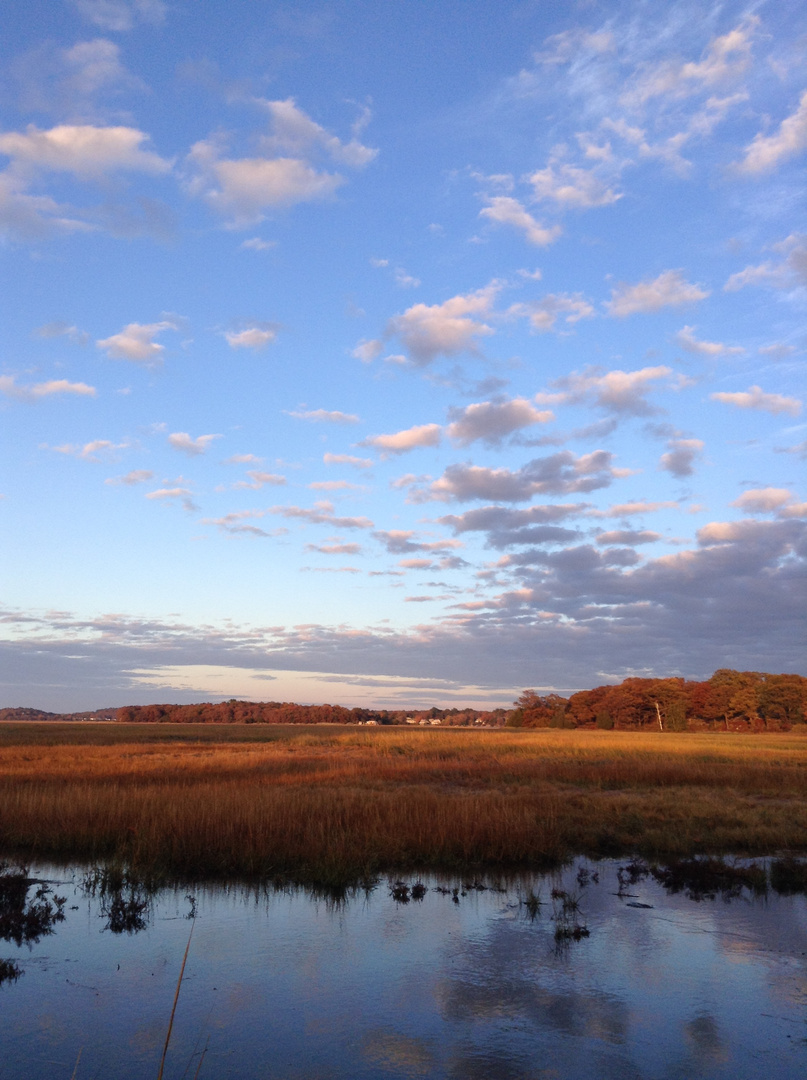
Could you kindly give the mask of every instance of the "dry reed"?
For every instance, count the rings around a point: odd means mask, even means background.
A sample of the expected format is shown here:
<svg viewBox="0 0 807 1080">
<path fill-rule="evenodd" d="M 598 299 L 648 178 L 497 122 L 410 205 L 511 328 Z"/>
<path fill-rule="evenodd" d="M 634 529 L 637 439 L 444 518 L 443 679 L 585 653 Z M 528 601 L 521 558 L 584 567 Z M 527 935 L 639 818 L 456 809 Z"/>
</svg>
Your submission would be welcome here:
<svg viewBox="0 0 807 1080">
<path fill-rule="evenodd" d="M 181 725 L 4 725 L 0 733 L 0 851 L 32 858 L 115 860 L 183 879 L 285 876 L 300 881 L 336 882 L 393 869 L 497 870 L 538 867 L 573 854 L 689 855 L 695 853 L 766 853 L 807 848 L 807 739 L 796 735 L 688 735 L 586 731 L 522 731 L 221 727 Z"/>
</svg>

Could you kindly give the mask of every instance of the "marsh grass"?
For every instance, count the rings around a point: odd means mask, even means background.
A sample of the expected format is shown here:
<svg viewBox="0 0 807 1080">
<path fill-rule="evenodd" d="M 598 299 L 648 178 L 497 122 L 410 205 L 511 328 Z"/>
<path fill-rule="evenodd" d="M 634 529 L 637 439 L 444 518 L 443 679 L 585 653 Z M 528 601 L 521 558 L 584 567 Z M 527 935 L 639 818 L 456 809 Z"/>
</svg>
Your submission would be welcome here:
<svg viewBox="0 0 807 1080">
<path fill-rule="evenodd" d="M 733 852 L 748 855 L 807 850 L 807 739 L 795 735 L 746 736 L 575 731 L 491 731 L 188 725 L 0 724 L 0 851 L 26 858 L 111 862 L 182 880 L 258 878 L 333 883 L 389 872 L 541 869 L 574 854 L 672 856 Z"/>
</svg>

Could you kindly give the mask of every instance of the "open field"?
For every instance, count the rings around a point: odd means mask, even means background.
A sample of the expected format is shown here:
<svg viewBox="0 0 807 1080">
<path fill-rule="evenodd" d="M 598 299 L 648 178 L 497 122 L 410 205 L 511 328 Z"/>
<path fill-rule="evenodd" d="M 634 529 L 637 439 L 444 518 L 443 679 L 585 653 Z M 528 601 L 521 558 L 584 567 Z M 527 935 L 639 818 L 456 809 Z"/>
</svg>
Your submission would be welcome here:
<svg viewBox="0 0 807 1080">
<path fill-rule="evenodd" d="M 782 850 L 807 852 L 807 736 L 785 734 L 754 736 L 567 731 L 248 726 L 37 724 L 0 724 L 0 854 L 24 859 L 123 860 L 138 868 L 184 879 L 271 877 L 330 882 L 391 870 L 504 871 L 540 867 L 571 854 L 673 856 L 701 853 L 767 854 Z"/>
</svg>

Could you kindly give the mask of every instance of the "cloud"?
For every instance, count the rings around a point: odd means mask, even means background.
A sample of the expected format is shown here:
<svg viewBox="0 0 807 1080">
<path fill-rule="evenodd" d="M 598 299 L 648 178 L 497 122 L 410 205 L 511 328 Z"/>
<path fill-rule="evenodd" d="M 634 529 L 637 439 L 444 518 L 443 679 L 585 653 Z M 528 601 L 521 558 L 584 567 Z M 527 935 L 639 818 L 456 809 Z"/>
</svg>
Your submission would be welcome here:
<svg viewBox="0 0 807 1080">
<path fill-rule="evenodd" d="M 107 338 L 96 341 L 97 347 L 105 350 L 110 358 L 123 359 L 139 363 L 154 363 L 160 360 L 165 350 L 165 346 L 154 340 L 158 335 L 167 330 L 177 330 L 177 324 L 168 319 L 152 324 L 131 323 L 124 327 L 122 331 Z"/>
<path fill-rule="evenodd" d="M 370 363 L 380 355 L 384 348 L 383 342 L 377 339 L 363 340 L 352 350 L 351 356 L 365 363 Z"/>
<path fill-rule="evenodd" d="M 697 355 L 717 357 L 742 354 L 745 350 L 738 346 L 728 346 L 722 343 L 705 341 L 696 339 L 694 335 L 695 326 L 685 326 L 674 335 L 674 339 L 679 346 L 687 352 Z"/>
<path fill-rule="evenodd" d="M 494 196 L 487 199 L 488 204 L 480 211 L 480 216 L 498 224 L 514 227 L 523 233 L 527 241 L 536 246 L 545 247 L 556 241 L 562 233 L 562 228 L 558 225 L 548 227 L 535 219 L 517 199 L 509 196 Z"/>
<path fill-rule="evenodd" d="M 365 517 L 338 517 L 334 515 L 334 505 L 328 501 L 317 501 L 312 508 L 303 508 L 296 506 L 274 506 L 269 512 L 293 519 L 300 519 L 315 524 L 327 524 L 337 529 L 366 529 L 373 528 L 373 522 Z"/>
<path fill-rule="evenodd" d="M 680 270 L 670 270 L 662 273 L 654 280 L 641 282 L 635 285 L 623 283 L 611 292 L 611 301 L 605 304 L 608 314 L 613 317 L 624 317 L 637 313 L 654 312 L 668 306 L 679 306 L 696 302 L 710 296 L 710 291 L 685 281 Z"/>
<path fill-rule="evenodd" d="M 65 394 L 81 396 L 95 397 L 97 393 L 96 388 L 82 382 L 70 382 L 64 379 L 52 380 L 27 386 L 17 385 L 15 376 L 0 375 L 0 393 L 15 399 L 25 401 L 35 401 L 43 398 Z"/>
<path fill-rule="evenodd" d="M 318 171 L 304 161 L 287 158 L 262 158 L 228 159 L 219 157 L 217 144 L 201 141 L 195 144 L 189 155 L 190 165 L 199 171 L 197 180 L 189 186 L 192 194 L 200 193 L 213 208 L 223 215 L 231 218 L 235 226 L 247 226 L 263 219 L 265 210 L 272 208 L 286 208 L 302 203 L 328 199 L 345 181 L 341 175 Z"/>
<path fill-rule="evenodd" d="M 248 464 L 252 463 L 259 464 L 263 462 L 263 458 L 250 453 L 243 454 L 235 454 L 224 460 L 223 464 Z"/>
<path fill-rule="evenodd" d="M 745 492 L 730 504 L 744 511 L 754 513 L 768 513 L 778 511 L 792 501 L 793 497 L 788 489 L 768 487 L 760 489 L 752 489 Z"/>
<path fill-rule="evenodd" d="M 269 532 L 257 526 L 245 522 L 251 519 L 261 519 L 270 511 L 267 510 L 247 510 L 243 511 L 232 512 L 219 518 L 205 518 L 202 523 L 216 525 L 221 531 L 236 535 L 244 535 L 265 538 L 286 533 L 286 529 L 273 530 Z"/>
<path fill-rule="evenodd" d="M 613 454 L 599 450 L 576 458 L 572 451 L 563 451 L 545 458 L 534 459 L 515 472 L 505 468 L 492 468 L 461 464 L 449 466 L 440 477 L 425 489 L 413 489 L 409 500 L 414 502 L 436 501 L 470 501 L 478 498 L 504 502 L 529 501 L 535 494 L 550 494 L 563 495 L 578 492 L 589 492 L 609 485 L 614 475 L 612 464 Z"/>
<path fill-rule="evenodd" d="M 242 481 L 237 482 L 232 486 L 237 489 L 249 489 L 258 490 L 267 485 L 282 486 L 286 484 L 286 478 L 282 475 L 256 470 L 250 470 L 246 473 L 250 478 L 252 482 Z M 201 438 L 211 438 L 209 436 Z"/>
<path fill-rule="evenodd" d="M 667 441 L 668 451 L 661 456 L 659 468 L 666 471 L 679 478 L 690 476 L 694 473 L 694 463 L 700 455 L 704 447 L 704 443 L 698 439 L 691 439 L 678 438 Z"/>
<path fill-rule="evenodd" d="M 357 543 L 335 543 L 322 545 L 306 544 L 306 550 L 319 552 L 325 554 L 331 555 L 340 554 L 349 554 L 353 555 L 358 554 L 362 551 L 361 545 Z"/>
<path fill-rule="evenodd" d="M 536 63 L 552 66 L 556 66 L 579 60 L 581 54 L 599 54 L 615 51 L 616 41 L 613 34 L 608 31 L 591 32 L 583 29 L 573 29 L 548 37 L 544 43 L 544 50 L 533 55 Z"/>
<path fill-rule="evenodd" d="M 64 124 L 45 131 L 29 125 L 25 133 L 9 132 L 0 135 L 0 153 L 11 156 L 15 170 L 41 170 L 71 173 L 81 180 L 97 180 L 118 171 L 135 171 L 158 175 L 170 171 L 171 164 L 151 151 L 142 148 L 149 136 L 136 129 L 122 126 L 102 127 L 91 125 L 70 125 Z"/>
<path fill-rule="evenodd" d="M 50 339 L 60 337 L 64 337 L 72 343 L 80 345 L 84 345 L 88 344 L 90 340 L 90 336 L 87 332 L 79 330 L 76 326 L 63 321 L 55 321 L 37 328 L 34 333 L 38 337 L 46 339 Z"/>
<path fill-rule="evenodd" d="M 594 308 L 578 293 L 572 295 L 561 293 L 559 294 L 548 294 L 538 302 L 519 303 L 512 305 L 508 310 L 509 315 L 522 316 L 528 318 L 534 331 L 547 332 L 555 329 L 558 318 L 563 316 L 566 324 L 571 326 L 583 319 L 595 316 Z"/>
<path fill-rule="evenodd" d="M 743 270 L 731 275 L 724 286 L 724 291 L 728 292 L 737 291 L 748 285 L 766 284 L 776 288 L 787 289 L 801 285 L 807 285 L 807 238 L 805 234 L 794 233 L 772 247 L 776 251 L 782 253 L 785 257 L 777 263 L 770 261 L 754 266 L 748 266 Z"/>
<path fill-rule="evenodd" d="M 354 414 L 349 414 L 338 411 L 330 411 L 322 409 L 307 411 L 289 411 L 287 415 L 300 419 L 315 422 L 321 422 L 341 424 L 354 424 L 359 422 L 360 418 Z"/>
<path fill-rule="evenodd" d="M 355 169 L 365 167 L 378 153 L 354 138 L 345 144 L 308 117 L 291 98 L 284 101 L 253 100 L 270 116 L 270 132 L 258 141 L 264 156 L 245 158 L 227 158 L 221 137 L 199 141 L 192 147 L 187 159 L 189 192 L 204 198 L 210 206 L 228 218 L 236 227 L 251 224 L 262 219 L 265 211 L 330 198 L 346 181 L 344 176 L 321 169 L 318 159 L 324 155 L 339 163 Z"/>
<path fill-rule="evenodd" d="M 380 530 L 373 533 L 374 538 L 383 544 L 389 554 L 406 554 L 420 552 L 436 552 L 453 550 L 463 546 L 461 541 L 449 539 L 436 541 L 416 541 L 411 538 L 416 534 L 411 530 Z"/>
<path fill-rule="evenodd" d="M 605 185 L 592 171 L 580 168 L 566 163 L 558 165 L 557 161 L 550 161 L 546 168 L 535 172 L 528 179 L 532 185 L 535 199 L 539 201 L 554 201 L 564 208 L 579 209 L 588 209 L 613 204 L 623 196 Z"/>
<path fill-rule="evenodd" d="M 449 414 L 451 422 L 446 430 L 447 436 L 459 446 L 466 446 L 478 440 L 490 446 L 500 446 L 503 439 L 514 432 L 537 423 L 546 423 L 554 419 L 553 412 L 536 410 L 526 399 L 517 398 L 509 401 L 474 403 L 462 409 L 452 409 Z"/>
<path fill-rule="evenodd" d="M 711 399 L 743 409 L 751 409 L 769 412 L 774 415 L 785 413 L 796 416 L 800 413 L 802 404 L 799 399 L 776 394 L 763 392 L 759 386 L 754 385 L 745 392 L 717 392 L 710 395 Z"/>
<path fill-rule="evenodd" d="M 129 444 L 125 442 L 116 444 L 109 440 L 97 439 L 82 445 L 68 444 L 51 447 L 55 452 L 89 461 L 100 462 L 102 458 L 114 454 L 115 450 L 125 449 Z"/>
<path fill-rule="evenodd" d="M 113 486 L 121 485 L 128 486 L 132 486 L 149 481 L 153 478 L 154 474 L 149 470 L 141 469 L 139 470 L 133 470 L 123 476 L 117 477 L 112 477 L 105 480 L 105 484 Z"/>
<path fill-rule="evenodd" d="M 397 267 L 394 272 L 394 278 L 396 285 L 402 288 L 418 288 L 421 284 L 420 279 L 411 275 L 403 268 Z"/>
<path fill-rule="evenodd" d="M 773 171 L 784 161 L 804 153 L 807 149 L 807 91 L 803 91 L 796 111 L 783 120 L 775 134 L 768 136 L 758 133 L 753 140 L 745 149 L 745 158 L 735 166 L 739 172 L 747 175 L 754 176 Z"/>
<path fill-rule="evenodd" d="M 157 25 L 163 23 L 169 6 L 162 0 L 71 0 L 72 4 L 81 16 L 94 25 L 111 32 L 125 32 L 130 30 L 139 22 Z"/>
<path fill-rule="evenodd" d="M 758 350 L 760 354 L 767 356 L 774 360 L 781 360 L 793 354 L 796 350 L 794 346 L 783 343 L 773 343 L 767 346 L 761 346 Z"/>
<path fill-rule="evenodd" d="M 177 432 L 169 434 L 168 439 L 169 444 L 175 449 L 185 453 L 191 456 L 196 456 L 204 454 L 212 441 L 222 437 L 220 434 L 209 434 L 198 436 L 195 440 L 186 432 Z"/>
<path fill-rule="evenodd" d="M 453 356 L 466 352 L 477 352 L 477 338 L 492 335 L 494 330 L 480 319 L 491 314 L 492 305 L 501 286 L 496 282 L 486 287 L 466 295 L 458 295 L 438 305 L 417 304 L 390 320 L 388 331 L 399 337 L 417 365 L 428 364 L 440 355 Z"/>
<path fill-rule="evenodd" d="M 239 331 L 227 331 L 224 336 L 229 346 L 234 349 L 245 348 L 260 350 L 275 341 L 279 327 L 275 324 L 267 323 L 257 323 L 249 326 Z"/>
<path fill-rule="evenodd" d="M 314 490 L 332 491 L 337 490 L 366 490 L 361 485 L 357 485 L 344 480 L 334 480 L 330 481 L 320 481 L 312 482 L 307 485 L 309 489 Z"/>
<path fill-rule="evenodd" d="M 335 454 L 327 451 L 323 456 L 323 462 L 328 465 L 335 464 L 344 464 L 349 465 L 358 469 L 367 469 L 372 467 L 375 463 L 372 459 L 362 458 L 356 456 L 344 454 Z"/>
<path fill-rule="evenodd" d="M 441 427 L 437 424 L 427 424 L 410 428 L 393 434 L 373 436 L 364 439 L 358 445 L 372 447 L 382 451 L 384 455 L 404 453 L 416 448 L 438 446 L 441 440 Z"/>
<path fill-rule="evenodd" d="M 336 161 L 353 168 L 366 167 L 378 154 L 378 150 L 365 146 L 354 137 L 349 142 L 344 143 L 310 118 L 306 113 L 297 106 L 293 97 L 283 100 L 263 100 L 259 102 L 269 113 L 272 123 L 272 133 L 261 140 L 261 147 L 271 153 L 289 153 L 299 156 L 305 156 L 318 147 L 324 150 Z M 364 126 L 369 118 L 369 113 L 365 113 L 360 126 Z"/>
<path fill-rule="evenodd" d="M 592 516 L 625 518 L 636 515 L 654 512 L 664 509 L 677 509 L 680 505 L 678 501 L 659 501 L 637 500 L 630 502 L 612 505 L 607 511 L 592 512 Z"/>
<path fill-rule="evenodd" d="M 163 488 L 147 493 L 145 497 L 150 500 L 169 500 L 177 498 L 184 498 L 188 497 L 192 494 L 189 488 L 178 486 L 170 488 Z"/>
<path fill-rule="evenodd" d="M 597 534 L 596 543 L 601 546 L 615 545 L 633 546 L 653 543 L 662 539 L 662 534 L 648 530 L 616 530 Z"/>
<path fill-rule="evenodd" d="M 664 366 L 654 366 L 627 373 L 619 369 L 605 372 L 597 368 L 590 368 L 582 373 L 575 373 L 554 381 L 549 385 L 559 393 L 535 395 L 537 403 L 578 403 L 587 401 L 609 413 L 620 415 L 647 416 L 658 410 L 647 401 L 647 394 L 654 388 L 650 385 L 659 380 L 669 378 L 674 374 L 671 368 Z"/>
<path fill-rule="evenodd" d="M 266 241 L 258 237 L 253 237 L 243 241 L 239 246 L 243 250 L 251 250 L 259 252 L 269 250 L 277 246 L 277 241 Z"/>
<path fill-rule="evenodd" d="M 580 537 L 579 531 L 558 524 L 586 512 L 587 504 L 551 504 L 534 506 L 518 510 L 497 505 L 492 505 L 468 511 L 461 515 L 448 515 L 437 519 L 438 523 L 451 528 L 456 535 L 468 532 L 487 532 L 486 546 L 500 550 L 511 546 L 567 544 Z"/>
<path fill-rule="evenodd" d="M 704 52 L 701 60 L 696 62 L 672 60 L 653 65 L 646 65 L 642 74 L 632 79 L 629 88 L 622 96 L 623 103 L 633 107 L 642 106 L 656 96 L 668 99 L 682 98 L 727 81 L 736 81 L 747 72 L 752 62 L 751 49 L 754 34 L 760 23 L 758 16 L 747 16 L 741 23 L 727 34 L 713 38 Z"/>
</svg>

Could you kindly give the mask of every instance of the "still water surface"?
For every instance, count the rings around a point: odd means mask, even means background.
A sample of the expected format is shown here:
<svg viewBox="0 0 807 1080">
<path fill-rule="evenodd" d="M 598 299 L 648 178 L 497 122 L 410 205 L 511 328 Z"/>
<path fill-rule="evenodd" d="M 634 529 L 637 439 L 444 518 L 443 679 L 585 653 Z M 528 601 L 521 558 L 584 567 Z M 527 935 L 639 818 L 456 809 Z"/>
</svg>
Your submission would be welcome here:
<svg viewBox="0 0 807 1080">
<path fill-rule="evenodd" d="M 42 866 L 32 871 L 66 899 L 64 920 L 30 949 L 0 940 L 0 957 L 15 959 L 25 974 L 0 986 L 0 1077 L 2 1080 L 156 1078 L 184 949 L 194 928 L 165 1070 L 165 1078 L 359 1080 L 432 1076 L 457 1080 L 573 1080 L 573 1078 L 807 1078 L 807 904 L 804 896 L 753 895 L 746 889 L 728 902 L 719 896 L 694 902 L 685 893 L 671 894 L 649 876 L 620 887 L 618 862 L 580 862 L 553 876 L 511 882 L 504 891 L 458 888 L 434 878 L 408 879 L 409 892 L 397 892 L 385 881 L 338 905 L 299 891 L 258 893 L 241 888 L 164 891 L 155 897 L 139 932 L 112 932 L 98 899 L 81 887 L 82 874 Z M 412 900 L 411 885 L 418 880 L 428 887 L 421 900 Z"/>
</svg>

